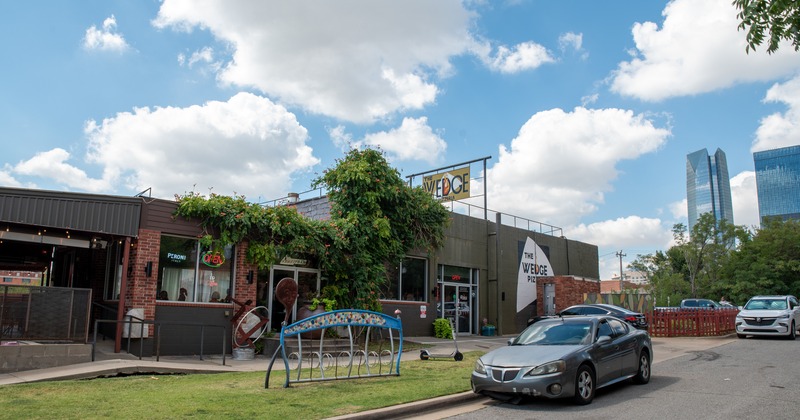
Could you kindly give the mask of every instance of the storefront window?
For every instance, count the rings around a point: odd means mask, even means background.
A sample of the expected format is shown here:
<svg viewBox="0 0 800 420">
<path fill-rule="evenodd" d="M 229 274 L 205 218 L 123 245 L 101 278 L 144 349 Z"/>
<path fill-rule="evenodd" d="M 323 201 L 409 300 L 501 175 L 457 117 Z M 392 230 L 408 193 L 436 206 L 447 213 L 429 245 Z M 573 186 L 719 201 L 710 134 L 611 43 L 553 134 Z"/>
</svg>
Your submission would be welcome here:
<svg viewBox="0 0 800 420">
<path fill-rule="evenodd" d="M 446 282 L 452 282 L 468 284 L 472 284 L 471 270 L 466 267 L 461 267 L 445 265 L 440 265 L 441 273 L 441 278 Z"/>
<path fill-rule="evenodd" d="M 382 299 L 393 300 L 422 301 L 426 301 L 427 260 L 419 258 L 404 258 L 400 264 L 389 268 L 387 273 L 388 277 L 388 282 L 382 293 Z"/>
<path fill-rule="evenodd" d="M 194 239 L 181 238 L 162 235 L 161 242 L 159 264 L 158 292 L 157 299 L 162 300 L 197 302 L 226 302 L 232 293 L 231 284 L 233 262 L 232 253 L 232 247 L 226 247 L 225 251 L 217 252 L 209 250 L 201 250 L 198 241 Z"/>
</svg>

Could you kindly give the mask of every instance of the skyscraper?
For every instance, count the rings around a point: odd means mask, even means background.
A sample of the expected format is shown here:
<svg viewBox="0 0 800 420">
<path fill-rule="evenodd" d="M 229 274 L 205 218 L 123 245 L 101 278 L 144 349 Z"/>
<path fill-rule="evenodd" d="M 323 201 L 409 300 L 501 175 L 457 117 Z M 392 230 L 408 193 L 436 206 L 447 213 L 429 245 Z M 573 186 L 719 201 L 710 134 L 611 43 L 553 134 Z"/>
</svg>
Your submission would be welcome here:
<svg viewBox="0 0 800 420">
<path fill-rule="evenodd" d="M 711 212 L 717 220 L 725 219 L 729 224 L 734 224 L 731 198 L 730 183 L 725 152 L 718 148 L 713 156 L 709 155 L 705 148 L 687 155 L 686 162 L 688 218 L 690 233 L 701 214 Z"/>
<path fill-rule="evenodd" d="M 756 180 L 759 209 L 759 216 L 761 220 L 768 216 L 776 216 L 784 219 L 800 219 L 800 145 L 757 152 L 753 153 L 756 173 Z"/>
</svg>

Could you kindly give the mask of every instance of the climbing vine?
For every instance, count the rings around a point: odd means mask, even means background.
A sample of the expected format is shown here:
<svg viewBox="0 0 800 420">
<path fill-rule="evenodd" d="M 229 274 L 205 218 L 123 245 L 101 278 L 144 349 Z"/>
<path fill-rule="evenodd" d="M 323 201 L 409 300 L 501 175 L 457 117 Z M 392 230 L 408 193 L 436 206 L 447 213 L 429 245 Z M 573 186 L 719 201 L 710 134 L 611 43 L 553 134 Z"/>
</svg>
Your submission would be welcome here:
<svg viewBox="0 0 800 420">
<path fill-rule="evenodd" d="M 313 182 L 313 186 L 326 188 L 331 206 L 331 219 L 322 221 L 309 219 L 287 206 L 266 207 L 248 202 L 244 196 L 224 196 L 212 194 L 207 197 L 194 193 L 175 197 L 179 204 L 176 216 L 201 219 L 205 232 L 201 240 L 204 245 L 216 248 L 244 241 L 248 242 L 247 260 L 262 269 L 268 268 L 287 255 L 304 255 L 316 257 L 322 271 L 337 294 L 336 298 L 338 307 L 380 310 L 379 290 L 387 281 L 385 264 L 397 262 L 412 249 L 431 251 L 441 246 L 444 240 L 444 231 L 449 219 L 448 211 L 420 188 L 411 188 L 402 180 L 398 171 L 390 166 L 381 152 L 373 149 L 358 150 L 354 149 Z"/>
</svg>

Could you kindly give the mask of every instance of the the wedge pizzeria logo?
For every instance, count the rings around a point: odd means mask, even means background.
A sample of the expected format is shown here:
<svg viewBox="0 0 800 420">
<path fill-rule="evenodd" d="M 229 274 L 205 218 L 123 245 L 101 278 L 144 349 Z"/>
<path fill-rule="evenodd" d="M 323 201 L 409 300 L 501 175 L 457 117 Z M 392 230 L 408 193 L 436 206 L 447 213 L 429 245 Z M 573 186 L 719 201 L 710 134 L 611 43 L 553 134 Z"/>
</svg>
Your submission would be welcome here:
<svg viewBox="0 0 800 420">
<path fill-rule="evenodd" d="M 470 197 L 469 187 L 470 173 L 470 167 L 465 167 L 442 173 L 425 176 L 423 179 L 423 188 L 429 193 L 434 196 L 435 199 L 448 201 L 464 199 Z"/>
</svg>

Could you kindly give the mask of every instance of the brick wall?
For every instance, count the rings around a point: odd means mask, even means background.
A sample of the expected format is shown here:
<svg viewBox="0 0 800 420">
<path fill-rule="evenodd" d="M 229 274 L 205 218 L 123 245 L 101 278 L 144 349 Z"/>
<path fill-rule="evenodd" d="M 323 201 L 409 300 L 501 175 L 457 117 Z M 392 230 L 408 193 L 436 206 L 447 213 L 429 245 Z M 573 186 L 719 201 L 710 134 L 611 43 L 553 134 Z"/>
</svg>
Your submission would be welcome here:
<svg viewBox="0 0 800 420">
<path fill-rule="evenodd" d="M 537 281 L 537 304 L 536 315 L 543 315 L 545 299 L 544 290 L 545 284 L 555 284 L 555 298 L 556 312 L 573 305 L 584 303 L 584 293 L 600 293 L 600 281 L 595 279 L 590 279 L 572 276 L 554 276 L 552 277 L 540 277 Z"/>
<path fill-rule="evenodd" d="M 235 249 L 236 261 L 234 285 L 235 294 L 235 298 L 242 303 L 249 299 L 252 300 L 251 306 L 257 306 L 257 279 L 258 269 L 256 265 L 248 263 L 246 257 L 248 246 L 248 242 L 238 243 Z M 252 271 L 252 283 L 249 282 L 247 278 Z"/>
<path fill-rule="evenodd" d="M 128 287 L 126 291 L 126 303 L 125 312 L 133 308 L 143 308 L 145 319 L 155 319 L 155 307 L 159 266 L 160 232 L 152 230 L 140 229 L 138 238 L 131 250 L 129 265 Z M 152 262 L 152 270 L 149 278 L 145 272 L 145 268 L 148 262 Z M 154 334 L 151 328 L 150 335 Z"/>
</svg>

